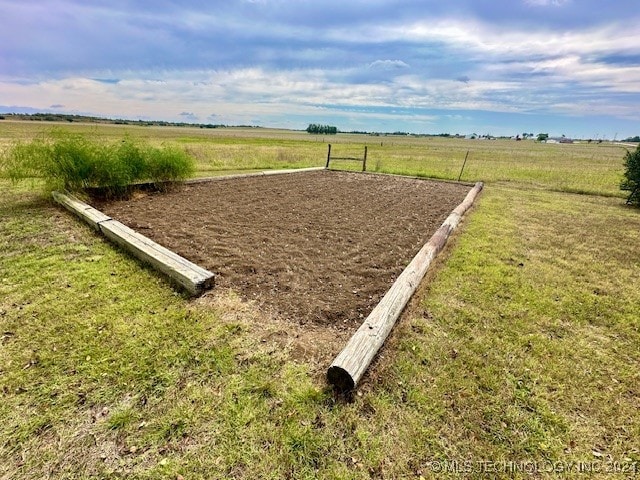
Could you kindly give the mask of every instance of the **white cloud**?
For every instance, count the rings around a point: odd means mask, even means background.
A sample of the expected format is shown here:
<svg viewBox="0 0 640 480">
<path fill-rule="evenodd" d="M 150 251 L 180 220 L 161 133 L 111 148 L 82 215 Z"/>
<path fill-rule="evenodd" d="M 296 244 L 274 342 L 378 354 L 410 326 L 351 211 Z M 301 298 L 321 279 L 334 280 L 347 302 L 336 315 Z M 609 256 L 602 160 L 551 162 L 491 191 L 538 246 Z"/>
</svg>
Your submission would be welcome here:
<svg viewBox="0 0 640 480">
<path fill-rule="evenodd" d="M 396 70 L 410 68 L 408 64 L 403 61 L 399 60 L 377 60 L 369 64 L 369 68 L 375 69 L 388 70 Z"/>
<path fill-rule="evenodd" d="M 214 111 L 227 123 L 248 123 L 249 119 L 287 115 L 310 115 L 323 105 L 337 111 L 359 108 L 358 117 L 401 119 L 401 115 L 388 113 L 388 108 L 413 109 L 485 110 L 504 112 L 515 112 L 556 107 L 566 102 L 552 91 L 575 79 L 600 89 L 611 88 L 610 83 L 626 86 L 627 90 L 637 92 L 640 84 L 640 68 L 615 69 L 605 66 L 583 65 L 578 57 L 564 57 L 556 60 L 504 65 L 502 71 L 493 72 L 501 76 L 510 69 L 545 72 L 543 79 L 501 80 L 475 80 L 466 84 L 454 79 L 429 79 L 419 75 L 400 75 L 383 84 L 351 84 L 339 80 L 344 72 L 311 70 L 279 71 L 257 68 L 217 71 L 167 72 L 152 80 L 129 78 L 113 84 L 82 78 L 73 78 L 22 85 L 9 83 L 0 84 L 0 103 L 26 105 L 44 109 L 52 105 L 64 105 L 67 111 L 94 112 L 100 115 L 160 118 L 167 118 L 167 111 L 180 112 L 175 119 L 194 121 L 206 118 Z M 588 114 L 632 113 L 615 107 L 618 102 L 589 103 Z M 423 114 L 422 121 L 429 121 L 433 116 Z M 580 107 L 574 106 L 569 111 L 575 111 Z"/>
<path fill-rule="evenodd" d="M 181 72 L 175 76 L 168 72 L 159 80 L 124 79 L 116 84 L 108 84 L 90 79 L 74 78 L 23 85 L 8 83 L 0 84 L 0 103 L 9 102 L 42 108 L 55 103 L 64 104 L 68 110 L 97 112 L 106 115 L 119 115 L 123 112 L 138 112 L 150 117 L 171 110 L 181 113 L 176 116 L 186 119 L 207 118 L 213 110 L 224 115 L 243 110 L 270 115 L 284 112 L 305 111 L 316 106 L 329 105 L 338 109 L 354 107 L 450 108 L 476 108 L 484 102 L 483 97 L 491 93 L 512 91 L 517 86 L 506 82 L 475 82 L 461 85 L 457 80 L 429 80 L 416 75 L 402 75 L 385 84 L 352 84 L 334 79 L 343 76 L 341 71 L 274 71 L 258 68 L 218 71 Z"/>
<path fill-rule="evenodd" d="M 549 6 L 556 7 L 560 7 L 571 2 L 571 0 L 525 0 L 525 4 L 533 6 L 540 6 L 544 7 Z"/>
<path fill-rule="evenodd" d="M 118 82 L 94 80 L 78 73 L 61 79 L 23 84 L 6 79 L 0 86 L 0 104 L 33 106 L 42 109 L 62 107 L 68 111 L 91 112 L 102 115 L 159 118 L 175 115 L 175 119 L 194 121 L 209 118 L 213 110 L 226 123 L 249 123 L 254 119 L 316 114 L 322 105 L 340 116 L 350 108 L 368 107 L 345 115 L 377 119 L 410 118 L 409 113 L 388 113 L 396 106 L 403 112 L 412 109 L 486 110 L 494 112 L 563 112 L 587 115 L 612 115 L 627 118 L 634 115 L 621 96 L 640 94 L 640 66 L 629 62 L 606 63 L 607 56 L 640 56 L 640 32 L 620 24 L 569 30 L 498 28 L 478 20 L 465 19 L 418 20 L 408 25 L 369 25 L 350 29 L 330 26 L 321 32 L 317 44 L 330 46 L 326 48 L 306 47 L 291 53 L 295 65 L 321 65 L 326 57 L 336 57 L 335 44 L 355 45 L 363 54 L 353 66 L 296 68 L 257 63 L 252 68 L 234 67 L 207 70 L 181 69 L 146 71 L 92 71 L 86 76 L 96 78 L 117 78 Z M 420 61 L 411 44 L 422 50 L 428 49 L 438 58 L 451 58 L 452 71 L 429 68 L 429 60 Z M 406 51 L 389 51 L 368 64 L 378 46 L 399 42 Z M 189 22 L 204 28 L 210 17 L 187 14 Z M 560 0 L 530 0 L 531 5 L 556 6 L 566 3 Z M 420 121 L 429 122 L 433 116 L 419 114 Z M 593 100 L 599 95 L 608 95 L 604 101 Z"/>
<path fill-rule="evenodd" d="M 535 55 L 549 56 L 561 54 L 565 55 L 574 54 L 586 55 L 631 52 L 640 53 L 640 31 L 629 28 L 627 24 L 600 26 L 581 30 L 567 31 L 549 30 L 542 28 L 535 30 L 510 30 L 470 20 L 443 20 L 434 22 L 424 21 L 401 27 L 382 27 L 374 35 L 370 35 L 373 41 L 406 41 L 419 43 L 434 42 L 452 50 L 501 57 L 517 58 L 519 56 L 529 57 Z"/>
<path fill-rule="evenodd" d="M 191 112 L 185 112 L 187 111 L 179 113 L 179 117 L 181 117 L 185 121 L 198 122 L 199 118 L 195 113 Z"/>
</svg>

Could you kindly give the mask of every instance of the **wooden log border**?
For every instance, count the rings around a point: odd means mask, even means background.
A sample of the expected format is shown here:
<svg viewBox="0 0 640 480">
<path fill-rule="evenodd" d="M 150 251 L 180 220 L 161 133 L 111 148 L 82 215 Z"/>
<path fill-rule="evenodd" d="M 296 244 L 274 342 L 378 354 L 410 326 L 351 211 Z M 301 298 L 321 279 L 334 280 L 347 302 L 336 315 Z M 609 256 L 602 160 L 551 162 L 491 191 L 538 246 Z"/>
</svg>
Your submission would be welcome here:
<svg viewBox="0 0 640 480">
<path fill-rule="evenodd" d="M 177 284 L 193 295 L 199 295 L 214 285 L 214 274 L 182 257 L 99 211 L 68 193 L 53 192 L 53 197 L 55 201 L 73 213 L 77 215 L 95 229 L 113 242 L 124 248 L 136 257 L 164 274 Z"/>
<path fill-rule="evenodd" d="M 196 296 L 213 287 L 215 282 L 213 273 L 195 264 L 108 216 L 89 205 L 81 201 L 69 193 L 52 192 L 53 199 L 59 204 L 78 216 L 96 230 L 112 241 L 128 251 L 137 258 L 148 264 L 168 277 L 191 294 Z M 323 166 L 310 168 L 279 170 L 269 170 L 244 174 L 237 174 L 214 177 L 191 179 L 183 182 L 189 184 L 257 176 L 276 175 L 324 170 Z M 149 184 L 141 184 L 137 187 L 143 187 Z"/>
<path fill-rule="evenodd" d="M 435 178 L 422 176 L 408 175 L 381 172 L 365 171 L 358 171 L 344 170 L 332 168 L 324 168 L 328 171 L 350 173 L 362 175 L 379 176 L 386 176 L 396 178 L 401 178 L 421 181 L 443 183 L 449 183 L 473 187 L 477 184 L 474 182 L 460 181 L 448 179 Z"/>
<path fill-rule="evenodd" d="M 443 248 L 452 231 L 457 227 L 463 215 L 473 204 L 483 187 L 483 183 L 478 181 L 469 192 L 461 204 L 457 206 L 431 238 L 422 248 L 396 280 L 382 299 L 351 338 L 345 347 L 333 361 L 327 372 L 327 381 L 341 391 L 348 391 L 354 389 L 390 333 L 397 320 L 426 273 L 432 262 Z"/>
<path fill-rule="evenodd" d="M 249 177 L 262 176 L 277 175 L 308 172 L 324 170 L 326 169 L 323 167 L 307 167 L 309 168 L 273 170 L 266 170 L 257 172 L 234 174 L 212 177 L 205 177 L 186 180 L 182 183 L 188 184 L 201 183 L 213 181 L 218 181 L 241 178 Z"/>
</svg>

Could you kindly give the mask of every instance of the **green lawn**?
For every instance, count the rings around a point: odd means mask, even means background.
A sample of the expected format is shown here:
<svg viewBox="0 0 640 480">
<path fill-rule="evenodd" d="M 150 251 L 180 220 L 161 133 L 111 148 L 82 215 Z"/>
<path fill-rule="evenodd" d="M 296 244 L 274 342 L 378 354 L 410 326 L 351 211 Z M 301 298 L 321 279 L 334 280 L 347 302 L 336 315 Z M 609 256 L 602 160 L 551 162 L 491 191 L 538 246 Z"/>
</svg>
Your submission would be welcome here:
<svg viewBox="0 0 640 480">
<path fill-rule="evenodd" d="M 624 197 L 618 190 L 624 150 L 612 145 L 541 145 L 528 142 L 495 142 L 340 135 L 329 139 L 336 150 L 359 152 L 366 139 L 372 170 L 456 178 L 467 150 L 471 151 L 463 180 L 486 180 L 485 190 L 421 288 L 357 393 L 345 398 L 333 395 L 321 376 L 326 366 L 300 353 L 294 338 L 285 343 L 274 340 L 283 328 L 229 291 L 204 301 L 186 299 L 160 277 L 114 247 L 44 197 L 37 183 L 14 185 L 0 179 L 0 478 L 22 479 L 43 478 L 442 478 L 441 469 L 459 470 L 458 478 L 532 478 L 524 468 L 571 468 L 579 467 L 640 469 L 640 254 L 640 210 L 624 206 Z M 197 158 L 200 176 L 222 170 L 323 165 L 327 144 L 303 133 L 129 127 L 129 131 L 158 143 L 181 144 Z M 0 122 L 0 145 L 35 135 L 40 125 Z M 109 140 L 121 136 L 125 128 L 73 126 Z M 605 478 L 629 478 L 629 474 L 618 473 Z M 556 477 L 543 471 L 533 478 Z"/>
</svg>

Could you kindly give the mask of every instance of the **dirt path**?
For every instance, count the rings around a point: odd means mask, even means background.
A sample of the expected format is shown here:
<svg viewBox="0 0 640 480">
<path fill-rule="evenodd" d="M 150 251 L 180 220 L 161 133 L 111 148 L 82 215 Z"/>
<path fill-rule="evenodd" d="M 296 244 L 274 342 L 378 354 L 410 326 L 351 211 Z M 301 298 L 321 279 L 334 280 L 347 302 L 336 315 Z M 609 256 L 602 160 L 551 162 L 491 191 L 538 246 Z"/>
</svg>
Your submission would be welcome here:
<svg viewBox="0 0 640 480">
<path fill-rule="evenodd" d="M 470 188 L 462 185 L 393 177 L 342 172 L 320 171 L 307 173 L 235 179 L 188 185 L 169 193 L 141 193 L 131 200 L 108 203 L 93 202 L 103 211 L 179 254 L 217 274 L 216 286 L 236 290 L 246 299 L 255 300 L 261 307 L 301 324 L 310 322 L 350 329 L 361 322 L 381 298 L 414 255 L 462 200 Z"/>
</svg>

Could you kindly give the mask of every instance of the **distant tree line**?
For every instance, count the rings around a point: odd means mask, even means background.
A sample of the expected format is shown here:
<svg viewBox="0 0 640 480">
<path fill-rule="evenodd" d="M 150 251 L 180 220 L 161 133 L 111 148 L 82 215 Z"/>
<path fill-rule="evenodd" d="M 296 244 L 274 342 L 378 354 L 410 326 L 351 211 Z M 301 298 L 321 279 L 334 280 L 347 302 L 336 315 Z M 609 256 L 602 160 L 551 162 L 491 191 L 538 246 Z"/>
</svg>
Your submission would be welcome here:
<svg viewBox="0 0 640 480">
<path fill-rule="evenodd" d="M 223 128 L 227 125 L 219 124 L 198 124 L 182 122 L 174 122 L 155 120 L 138 120 L 114 119 L 99 117 L 69 114 L 47 113 L 22 114 L 20 113 L 0 113 L 0 120 L 22 120 L 35 121 L 58 122 L 73 122 L 92 123 L 107 124 L 126 125 L 149 126 L 195 127 L 206 128 Z"/>
<path fill-rule="evenodd" d="M 338 133 L 337 127 L 328 125 L 314 124 L 309 124 L 306 131 L 311 134 L 324 134 L 333 135 Z"/>
</svg>

